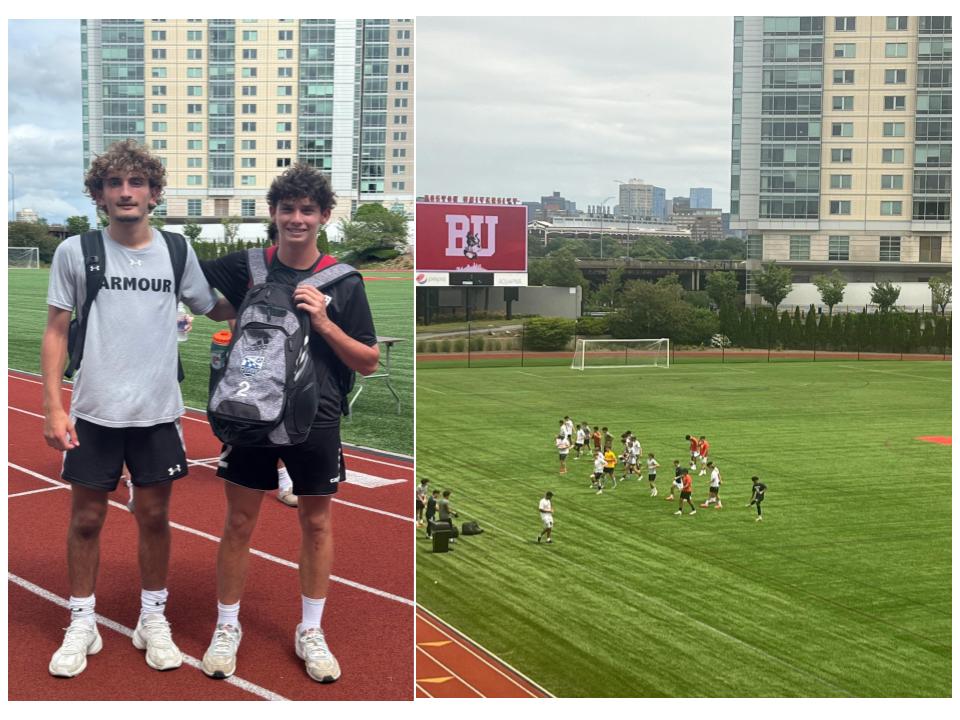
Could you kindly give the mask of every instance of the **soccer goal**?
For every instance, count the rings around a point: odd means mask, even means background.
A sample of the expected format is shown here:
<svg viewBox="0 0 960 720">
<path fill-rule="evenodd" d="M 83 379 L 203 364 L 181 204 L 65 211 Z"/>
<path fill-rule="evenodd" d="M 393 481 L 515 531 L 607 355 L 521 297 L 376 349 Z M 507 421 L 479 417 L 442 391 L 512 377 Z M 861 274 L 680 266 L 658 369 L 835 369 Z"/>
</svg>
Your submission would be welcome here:
<svg viewBox="0 0 960 720">
<path fill-rule="evenodd" d="M 599 368 L 650 367 L 670 367 L 669 338 L 659 338 L 657 339 L 608 339 L 602 340 L 578 339 L 572 362 L 571 369 L 581 370 Z"/>
<path fill-rule="evenodd" d="M 13 268 L 39 269 L 39 247 L 8 247 L 8 269 Z"/>
</svg>

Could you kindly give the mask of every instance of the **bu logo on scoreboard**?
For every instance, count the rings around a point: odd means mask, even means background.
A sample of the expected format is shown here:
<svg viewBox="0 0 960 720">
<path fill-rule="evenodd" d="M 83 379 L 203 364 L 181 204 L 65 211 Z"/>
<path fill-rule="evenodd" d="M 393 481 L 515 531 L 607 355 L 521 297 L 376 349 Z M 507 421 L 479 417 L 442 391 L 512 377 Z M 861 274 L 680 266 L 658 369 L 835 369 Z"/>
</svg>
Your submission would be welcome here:
<svg viewBox="0 0 960 720">
<path fill-rule="evenodd" d="M 495 254 L 496 246 L 496 226 L 499 219 L 497 215 L 476 215 L 448 214 L 445 216 L 447 227 L 447 246 L 444 253 L 448 257 L 465 257 L 471 260 L 481 257 L 488 257 Z"/>
</svg>

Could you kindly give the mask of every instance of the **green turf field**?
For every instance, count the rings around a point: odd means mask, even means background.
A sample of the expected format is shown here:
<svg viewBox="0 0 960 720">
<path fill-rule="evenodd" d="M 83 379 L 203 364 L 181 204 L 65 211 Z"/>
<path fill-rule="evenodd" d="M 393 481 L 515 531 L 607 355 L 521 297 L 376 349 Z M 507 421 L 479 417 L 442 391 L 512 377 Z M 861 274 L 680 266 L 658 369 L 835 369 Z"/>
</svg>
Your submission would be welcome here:
<svg viewBox="0 0 960 720">
<path fill-rule="evenodd" d="M 413 408 L 412 397 L 413 375 L 413 301 L 412 282 L 400 280 L 369 280 L 366 287 L 378 335 L 404 338 L 391 352 L 391 383 L 402 399 L 401 414 L 397 414 L 395 401 L 381 378 L 370 379 L 354 407 L 354 418 L 342 422 L 342 435 L 345 442 L 406 454 L 413 453 Z M 10 368 L 39 373 L 40 344 L 47 316 L 46 294 L 48 270 L 8 270 L 8 363 Z M 210 337 L 217 329 L 226 329 L 226 324 L 213 322 L 204 317 L 197 317 L 188 342 L 180 345 L 186 378 L 182 386 L 185 403 L 192 408 L 206 408 L 210 355 Z M 370 276 L 394 277 L 411 275 L 397 272 L 365 273 Z"/>
<path fill-rule="evenodd" d="M 450 554 L 433 554 L 421 530 L 417 542 L 417 600 L 557 696 L 950 696 L 951 687 L 951 448 L 914 439 L 951 433 L 951 363 L 891 361 L 677 366 L 669 369 L 571 371 L 559 368 L 417 369 L 417 474 L 430 479 L 432 488 L 449 488 L 461 521 L 475 517 L 487 532 L 458 540 Z M 592 461 L 568 459 L 568 474 L 560 476 L 553 441 L 562 416 L 608 426 L 616 437 L 629 428 L 661 464 L 658 499 L 649 497 L 647 482 L 634 479 L 598 497 L 587 485 Z M 666 502 L 673 459 L 689 459 L 684 434 L 706 434 L 723 475 L 723 509 L 675 517 L 676 502 Z M 556 520 L 553 546 L 538 545 L 538 500 L 552 489 Z M 762 524 L 746 505 L 753 473 L 768 485 Z M 694 475 L 694 501 L 706 498 L 707 478 Z"/>
</svg>

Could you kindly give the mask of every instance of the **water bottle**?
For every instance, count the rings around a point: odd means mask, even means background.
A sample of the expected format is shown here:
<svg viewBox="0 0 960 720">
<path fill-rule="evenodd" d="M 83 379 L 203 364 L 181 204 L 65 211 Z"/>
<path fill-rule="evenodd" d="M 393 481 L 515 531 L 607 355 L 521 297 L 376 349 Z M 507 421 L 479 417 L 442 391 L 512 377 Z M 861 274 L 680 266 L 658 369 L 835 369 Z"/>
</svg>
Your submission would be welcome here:
<svg viewBox="0 0 960 720">
<path fill-rule="evenodd" d="M 177 306 L 177 342 L 186 342 L 188 338 L 189 315 L 187 309 L 183 303 L 179 302 Z"/>
<path fill-rule="evenodd" d="M 227 330 L 222 330 L 212 335 L 211 350 L 211 370 L 218 371 L 222 370 L 225 366 L 228 349 L 232 336 L 231 332 Z"/>
</svg>

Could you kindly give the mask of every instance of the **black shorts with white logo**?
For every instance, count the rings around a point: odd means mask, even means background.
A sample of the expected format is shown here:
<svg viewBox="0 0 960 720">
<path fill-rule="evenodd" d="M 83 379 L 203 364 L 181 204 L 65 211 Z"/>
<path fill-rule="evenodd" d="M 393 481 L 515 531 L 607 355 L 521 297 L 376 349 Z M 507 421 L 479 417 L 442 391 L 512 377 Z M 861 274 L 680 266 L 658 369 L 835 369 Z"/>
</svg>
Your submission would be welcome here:
<svg viewBox="0 0 960 720">
<path fill-rule="evenodd" d="M 124 463 L 129 470 L 132 484 L 137 487 L 151 486 L 186 476 L 188 470 L 180 423 L 176 421 L 148 427 L 132 427 L 116 428 L 99 425 L 77 418 L 75 424 L 78 446 L 65 453 L 62 476 L 65 481 L 93 489 L 110 492 L 117 488 Z"/>
<path fill-rule="evenodd" d="M 297 445 L 282 447 L 255 447 L 223 446 L 217 475 L 232 483 L 251 489 L 264 491 L 277 489 L 279 484 L 277 462 L 282 460 L 291 478 L 295 495 L 322 496 L 336 494 L 338 484 L 346 480 L 346 475 L 338 426 L 313 428 L 304 442 Z"/>
</svg>

